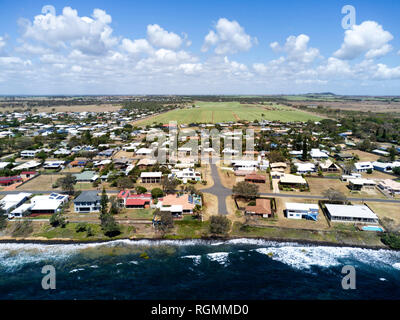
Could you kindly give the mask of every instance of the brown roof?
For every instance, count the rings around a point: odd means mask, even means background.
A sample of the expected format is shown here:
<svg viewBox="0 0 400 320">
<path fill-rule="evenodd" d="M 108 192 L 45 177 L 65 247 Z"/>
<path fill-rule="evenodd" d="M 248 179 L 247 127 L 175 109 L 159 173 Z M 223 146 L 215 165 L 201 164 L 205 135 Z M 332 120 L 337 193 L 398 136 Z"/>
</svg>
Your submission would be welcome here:
<svg viewBox="0 0 400 320">
<path fill-rule="evenodd" d="M 245 212 L 251 212 L 257 214 L 266 214 L 271 215 L 272 213 L 271 208 L 271 204 L 270 200 L 266 199 L 256 199 L 256 205 L 254 206 L 246 206 Z"/>
<path fill-rule="evenodd" d="M 245 180 L 252 180 L 265 181 L 266 179 L 266 177 L 258 174 L 248 174 L 245 176 Z"/>
</svg>

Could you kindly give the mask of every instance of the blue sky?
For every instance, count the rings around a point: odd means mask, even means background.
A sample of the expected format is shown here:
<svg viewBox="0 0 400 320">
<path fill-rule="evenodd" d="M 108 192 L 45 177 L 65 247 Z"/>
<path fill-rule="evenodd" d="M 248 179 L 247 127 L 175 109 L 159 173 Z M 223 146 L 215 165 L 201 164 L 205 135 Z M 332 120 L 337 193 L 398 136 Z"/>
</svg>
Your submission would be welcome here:
<svg viewBox="0 0 400 320">
<path fill-rule="evenodd" d="M 330 91 L 343 94 L 397 95 L 400 82 L 400 42 L 398 32 L 400 28 L 400 2 L 386 1 L 240 1 L 57 1 L 46 2 L 1 0 L 0 5 L 0 94 L 270 94 Z M 349 4 L 356 9 L 356 24 L 347 31 L 342 28 L 342 7 Z M 42 7 L 51 6 L 42 12 Z"/>
</svg>

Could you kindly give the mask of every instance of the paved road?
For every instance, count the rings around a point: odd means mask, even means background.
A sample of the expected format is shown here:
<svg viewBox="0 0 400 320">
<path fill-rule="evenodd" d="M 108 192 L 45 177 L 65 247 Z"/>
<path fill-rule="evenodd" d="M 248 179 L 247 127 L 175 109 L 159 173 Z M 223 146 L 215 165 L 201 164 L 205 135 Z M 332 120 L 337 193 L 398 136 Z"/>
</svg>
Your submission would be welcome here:
<svg viewBox="0 0 400 320">
<path fill-rule="evenodd" d="M 226 205 L 226 197 L 231 196 L 232 194 L 232 190 L 222 185 L 216 164 L 212 163 L 211 165 L 210 163 L 211 169 L 211 174 L 214 181 L 214 185 L 211 187 L 206 189 L 202 189 L 201 191 L 215 195 L 218 199 L 218 213 L 226 215 L 228 213 Z"/>
</svg>

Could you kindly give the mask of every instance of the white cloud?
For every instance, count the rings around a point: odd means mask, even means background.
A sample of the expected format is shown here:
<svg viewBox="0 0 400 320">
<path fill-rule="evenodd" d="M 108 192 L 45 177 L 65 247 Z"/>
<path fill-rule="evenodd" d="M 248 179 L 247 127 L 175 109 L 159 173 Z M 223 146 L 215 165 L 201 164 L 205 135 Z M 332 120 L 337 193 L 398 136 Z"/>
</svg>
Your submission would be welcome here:
<svg viewBox="0 0 400 320">
<path fill-rule="evenodd" d="M 0 50 L 2 50 L 5 46 L 6 44 L 5 37 L 1 36 L 0 37 Z"/>
<path fill-rule="evenodd" d="M 292 61 L 299 63 L 306 64 L 312 63 L 316 58 L 320 56 L 320 52 L 317 48 L 307 47 L 310 40 L 309 35 L 301 34 L 297 36 L 292 35 L 287 38 L 285 43 L 283 47 L 280 46 L 278 42 L 274 42 L 269 45 L 276 52 L 281 51 L 287 53 L 287 60 Z"/>
<path fill-rule="evenodd" d="M 374 78 L 381 79 L 391 80 L 392 79 L 400 79 L 400 66 L 393 68 L 391 68 L 384 64 L 377 64 L 377 69 L 374 75 Z"/>
<path fill-rule="evenodd" d="M 183 64 L 179 64 L 178 69 L 183 71 L 185 74 L 190 75 L 196 74 L 202 71 L 203 69 L 202 64 L 200 63 L 187 63 Z"/>
<path fill-rule="evenodd" d="M 147 28 L 147 36 L 150 43 L 154 46 L 162 48 L 173 49 L 177 49 L 181 46 L 182 42 L 182 38 L 178 35 L 172 32 L 169 32 L 165 30 L 157 24 L 152 24 L 154 25 L 148 25 Z"/>
<path fill-rule="evenodd" d="M 367 59 L 380 57 L 392 50 L 392 46 L 388 44 L 393 38 L 392 34 L 389 32 L 384 30 L 381 25 L 374 21 L 365 21 L 359 25 L 355 25 L 350 29 L 345 31 L 344 41 L 340 49 L 335 52 L 334 56 L 341 59 L 345 59 L 349 60 L 354 59 L 364 54 Z"/>
<path fill-rule="evenodd" d="M 216 32 L 212 30 L 206 35 L 202 49 L 203 53 L 204 52 L 208 51 L 211 47 L 216 46 L 215 51 L 216 54 L 221 54 L 235 53 L 239 51 L 247 51 L 257 42 L 256 38 L 253 38 L 247 34 L 245 32 L 244 28 L 236 21 L 230 21 L 225 18 L 220 18 L 217 23 L 215 27 Z"/>
<path fill-rule="evenodd" d="M 138 54 L 145 53 L 150 54 L 154 52 L 153 48 L 146 39 L 137 39 L 133 41 L 129 39 L 123 39 L 121 47 L 124 50 L 132 54 Z"/>
<path fill-rule="evenodd" d="M 113 29 L 108 25 L 112 22 L 112 17 L 103 10 L 99 9 L 93 9 L 92 18 L 84 16 L 80 17 L 77 11 L 69 7 L 65 7 L 60 15 L 54 15 L 55 10 L 42 10 L 47 13 L 35 16 L 33 22 L 25 19 L 20 20 L 20 24 L 24 29 L 23 37 L 27 40 L 34 40 L 51 47 L 60 47 L 64 48 L 69 45 L 87 54 L 97 55 L 106 53 L 110 48 L 118 43 L 118 39 L 112 36 Z"/>
</svg>

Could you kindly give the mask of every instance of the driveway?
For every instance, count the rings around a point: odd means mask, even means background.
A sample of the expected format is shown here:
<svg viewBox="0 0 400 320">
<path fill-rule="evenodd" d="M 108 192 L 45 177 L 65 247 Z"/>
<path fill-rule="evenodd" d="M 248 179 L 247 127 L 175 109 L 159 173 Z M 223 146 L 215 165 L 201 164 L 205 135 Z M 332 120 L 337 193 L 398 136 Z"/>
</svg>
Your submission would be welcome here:
<svg viewBox="0 0 400 320">
<path fill-rule="evenodd" d="M 231 196 L 232 194 L 232 190 L 223 186 L 221 182 L 217 167 L 215 163 L 210 163 L 211 169 L 211 175 L 214 181 L 214 185 L 212 187 L 200 190 L 203 192 L 215 195 L 218 199 L 218 213 L 226 215 L 228 213 L 226 205 L 226 197 Z"/>
</svg>

